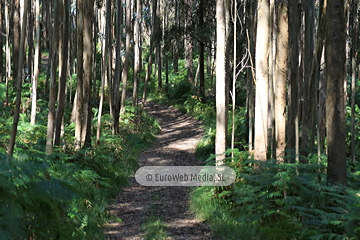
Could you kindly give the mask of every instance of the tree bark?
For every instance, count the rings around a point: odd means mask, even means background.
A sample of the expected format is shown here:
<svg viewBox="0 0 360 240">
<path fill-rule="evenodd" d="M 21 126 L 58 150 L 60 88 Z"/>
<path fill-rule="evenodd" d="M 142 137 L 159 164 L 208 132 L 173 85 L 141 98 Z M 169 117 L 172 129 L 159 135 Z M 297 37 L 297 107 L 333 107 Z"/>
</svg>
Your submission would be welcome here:
<svg viewBox="0 0 360 240">
<path fill-rule="evenodd" d="M 355 162 L 356 160 L 356 150 L 355 133 L 356 135 L 355 126 L 355 114 L 356 92 L 356 79 L 357 57 L 358 55 L 357 46 L 359 34 L 359 23 L 358 18 L 359 0 L 353 0 L 352 6 L 353 10 L 352 11 L 352 15 L 354 19 L 352 25 L 352 30 L 353 28 L 352 35 L 352 46 L 351 51 L 352 49 L 351 58 L 352 73 L 351 90 L 351 161 Z"/>
<path fill-rule="evenodd" d="M 287 0 L 282 2 L 278 3 L 277 19 L 278 31 L 277 37 L 276 56 L 276 67 L 275 72 L 276 76 L 275 87 L 275 118 L 276 140 L 276 158 L 278 162 L 284 162 L 285 145 L 286 135 L 286 90 L 288 55 L 288 4 Z"/>
<path fill-rule="evenodd" d="M 153 47 L 155 28 L 156 18 L 157 4 L 157 0 L 154 0 L 153 2 L 152 19 L 152 23 L 150 40 L 149 55 L 147 70 L 144 84 L 144 88 L 142 97 L 142 101 L 140 111 L 140 116 L 142 115 L 143 107 L 144 109 L 147 93 L 147 88 L 149 80 L 151 76 L 152 68 L 152 57 Z"/>
<path fill-rule="evenodd" d="M 121 106 L 120 115 L 123 115 L 125 112 L 126 92 L 127 90 L 127 84 L 129 72 L 129 68 L 130 50 L 131 30 L 131 0 L 126 0 L 126 37 L 125 48 L 126 50 L 123 70 L 122 75 L 122 87 Z"/>
<path fill-rule="evenodd" d="M 78 150 L 82 147 L 82 132 L 84 127 L 83 122 L 84 124 L 83 118 L 86 116 L 83 116 L 83 104 L 84 98 L 83 100 L 84 95 L 83 90 L 84 79 L 83 74 L 83 66 L 84 62 L 83 55 L 84 44 L 83 33 L 84 29 L 83 16 L 84 12 L 83 11 L 83 4 L 84 4 L 83 0 L 78 0 L 77 7 L 77 25 L 76 23 L 77 29 L 77 76 L 76 99 L 76 108 L 75 115 L 76 113 L 75 128 L 75 149 Z"/>
<path fill-rule="evenodd" d="M 204 43 L 205 39 L 201 38 L 199 41 L 199 63 L 198 61 L 200 74 L 199 85 L 199 96 L 204 102 L 205 98 L 205 77 L 204 58 L 204 54 L 205 48 Z M 204 0 L 200 0 L 199 5 L 199 26 L 200 28 L 204 28 L 205 27 L 204 24 Z"/>
<path fill-rule="evenodd" d="M 100 20 L 101 24 L 101 32 L 102 32 L 104 36 L 101 40 L 102 55 L 101 60 L 101 83 L 100 98 L 98 114 L 97 128 L 96 135 L 96 140 L 95 144 L 96 146 L 100 144 L 99 139 L 100 139 L 101 131 L 101 127 L 102 123 L 101 122 L 103 106 L 105 91 L 105 84 L 107 80 L 107 66 L 106 64 L 108 51 L 107 53 L 107 41 L 105 35 L 106 37 L 106 18 L 104 12 L 106 12 L 106 5 L 105 1 L 103 1 L 103 5 L 101 11 L 101 16 Z"/>
<path fill-rule="evenodd" d="M 217 41 L 216 52 L 217 56 L 216 61 L 216 130 L 215 143 L 216 165 L 222 165 L 225 163 L 226 139 L 227 132 L 226 115 L 227 108 L 226 103 L 226 55 L 226 29 L 225 8 L 225 4 L 223 0 L 216 0 L 216 9 Z"/>
<path fill-rule="evenodd" d="M 315 4 L 313 0 L 306 0 L 306 4 L 304 4 L 305 10 L 305 36 L 304 59 L 304 74 L 303 97 L 302 120 L 302 130 L 301 155 L 300 161 L 307 164 L 308 160 L 307 157 L 311 150 L 309 146 L 313 145 L 310 140 L 310 132 L 312 129 L 312 117 L 313 111 L 312 107 L 313 95 L 311 90 L 315 84 L 311 80 L 311 71 L 313 59 L 314 45 L 314 18 Z"/>
<path fill-rule="evenodd" d="M 40 51 L 40 5 L 39 0 L 36 0 L 35 7 L 36 15 L 35 19 L 36 19 L 35 29 L 36 27 L 36 45 L 35 50 L 34 67 L 32 79 L 32 101 L 31 116 L 31 120 L 30 122 L 33 126 L 36 122 L 36 117 L 37 97 L 37 83 L 39 72 Z"/>
<path fill-rule="evenodd" d="M 258 5 L 258 15 L 257 13 L 258 21 L 256 43 L 255 63 L 256 79 L 255 108 L 255 132 L 254 153 L 254 157 L 256 160 L 267 161 L 267 140 L 268 136 L 267 132 L 268 108 L 268 68 L 269 64 L 268 61 L 269 25 L 270 13 L 269 4 L 268 0 L 259 0 Z"/>
<path fill-rule="evenodd" d="M 13 3 L 13 49 L 12 47 L 13 53 L 13 79 L 17 79 L 19 61 L 20 45 L 20 35 L 21 31 L 20 24 L 20 0 L 14 0 Z M 15 80 L 13 83 L 14 87 L 15 85 Z"/>
<path fill-rule="evenodd" d="M 46 153 L 50 154 L 52 151 L 55 124 L 55 113 L 56 91 L 56 83 L 57 77 L 56 73 L 57 61 L 57 50 L 59 34 L 59 20 L 58 16 L 59 16 L 58 0 L 54 1 L 54 19 L 55 19 L 54 23 L 53 34 L 52 36 L 54 40 L 52 45 L 51 52 L 51 65 L 50 69 L 51 71 L 49 91 L 49 108 L 47 128 L 47 136 L 46 149 Z"/>
<path fill-rule="evenodd" d="M 296 148 L 296 132 L 298 128 L 297 124 L 296 124 L 299 117 L 298 97 L 299 71 L 299 40 L 300 18 L 300 13 L 299 4 L 289 4 L 288 20 L 289 26 L 289 75 L 288 98 L 288 104 L 289 108 L 288 113 L 288 120 L 286 132 L 287 134 L 287 142 L 286 147 L 287 151 L 290 155 L 290 162 L 295 162 Z"/>
<path fill-rule="evenodd" d="M 83 120 L 81 137 L 83 143 L 84 141 L 84 146 L 88 147 L 91 146 L 91 124 L 92 114 L 91 93 L 92 63 L 93 63 L 92 59 L 93 53 L 93 46 L 92 42 L 93 38 L 92 36 L 93 28 L 93 12 L 94 0 L 87 0 L 85 5 L 83 4 L 84 13 L 83 24 L 83 45 L 84 43 L 83 50 L 83 96 L 83 106 L 82 110 Z"/>
<path fill-rule="evenodd" d="M 6 36 L 6 103 L 5 101 L 6 106 L 8 105 L 9 101 L 9 82 L 11 78 L 11 62 L 10 43 L 10 31 L 9 4 L 6 0 L 5 3 L 5 18 Z"/>
<path fill-rule="evenodd" d="M 135 56 L 134 63 L 134 79 L 133 90 L 132 105 L 134 108 L 137 104 L 138 88 L 139 76 L 141 64 L 141 53 L 140 49 L 141 29 L 141 24 L 140 26 L 141 18 L 141 12 L 142 8 L 141 4 L 141 0 L 136 0 L 136 10 L 137 8 L 136 17 L 134 31 L 134 58 Z"/>
<path fill-rule="evenodd" d="M 329 183 L 339 183 L 343 185 L 347 184 L 346 156 L 345 131 L 345 104 L 344 81 L 346 81 L 346 25 L 345 4 L 345 0 L 327 0 L 326 37 L 325 49 L 326 71 L 325 75 L 327 84 L 326 105 L 326 118 L 327 136 L 328 156 L 327 177 Z"/>
<path fill-rule="evenodd" d="M 123 10 L 121 1 L 119 0 L 117 2 L 117 3 L 116 24 L 116 30 L 117 28 L 116 35 L 116 56 L 115 75 L 112 86 L 113 104 L 113 122 L 114 120 L 113 129 L 113 134 L 118 134 L 119 132 L 119 128 L 120 106 L 120 83 L 121 73 L 126 74 L 124 73 L 125 69 L 124 68 L 121 72 L 121 63 L 122 59 L 121 54 L 121 30 Z M 125 56 L 125 61 L 127 61 L 126 58 Z"/>
<path fill-rule="evenodd" d="M 67 70 L 68 56 L 69 34 L 69 0 L 61 0 L 61 5 L 63 6 L 64 10 L 64 22 L 62 38 L 62 57 L 63 55 L 62 62 L 63 60 L 60 76 L 59 93 L 59 97 L 56 117 L 55 128 L 55 132 L 54 145 L 59 146 L 60 146 L 60 144 L 61 128 L 64 114 L 65 106 L 65 93 L 67 78 Z"/>
<path fill-rule="evenodd" d="M 185 4 L 185 13 L 187 14 L 185 19 L 185 38 L 184 42 L 185 54 L 185 64 L 187 69 L 187 73 L 188 81 L 193 85 L 194 85 L 194 81 L 193 62 L 193 43 L 192 38 L 190 34 L 192 22 L 191 14 L 188 14 L 191 10 L 191 0 L 187 0 Z"/>
<path fill-rule="evenodd" d="M 19 49 L 20 49 L 18 60 L 19 60 L 18 64 L 17 83 L 16 98 L 16 102 L 14 116 L 10 138 L 8 150 L 8 153 L 11 157 L 13 154 L 15 143 L 17 133 L 17 129 L 19 120 L 20 108 L 21 98 L 22 88 L 23 76 L 22 72 L 24 63 L 25 53 L 25 42 L 26 28 L 27 20 L 26 13 L 27 15 L 28 2 L 24 1 L 23 9 L 24 9 L 22 17 L 21 29 L 21 33 Z"/>
</svg>

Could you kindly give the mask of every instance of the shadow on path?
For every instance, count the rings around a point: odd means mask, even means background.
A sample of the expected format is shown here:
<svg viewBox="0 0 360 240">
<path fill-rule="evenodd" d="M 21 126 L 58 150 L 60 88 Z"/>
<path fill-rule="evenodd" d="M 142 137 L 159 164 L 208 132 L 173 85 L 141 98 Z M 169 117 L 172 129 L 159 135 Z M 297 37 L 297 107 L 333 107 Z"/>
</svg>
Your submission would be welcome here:
<svg viewBox="0 0 360 240">
<path fill-rule="evenodd" d="M 186 239 L 190 240 L 211 239 L 217 239 L 212 234 L 210 230 L 204 223 L 199 220 L 195 219 L 194 215 L 189 211 L 189 199 L 190 187 L 150 187 L 138 185 L 133 176 L 130 180 L 130 185 L 121 192 L 117 198 L 114 204 L 110 206 L 110 212 L 122 219 L 122 223 L 110 223 L 105 230 L 106 239 L 124 239 L 128 240 L 143 239 L 145 235 L 142 225 L 143 226 L 147 218 L 152 215 L 160 218 L 165 226 L 165 231 L 168 239 Z M 197 142 L 201 139 L 203 131 L 199 122 L 171 107 L 165 106 L 152 102 L 147 102 L 145 109 L 151 115 L 159 121 L 162 130 L 154 144 L 140 155 L 139 162 L 140 166 L 198 166 L 203 164 L 195 159 L 194 154 Z"/>
</svg>

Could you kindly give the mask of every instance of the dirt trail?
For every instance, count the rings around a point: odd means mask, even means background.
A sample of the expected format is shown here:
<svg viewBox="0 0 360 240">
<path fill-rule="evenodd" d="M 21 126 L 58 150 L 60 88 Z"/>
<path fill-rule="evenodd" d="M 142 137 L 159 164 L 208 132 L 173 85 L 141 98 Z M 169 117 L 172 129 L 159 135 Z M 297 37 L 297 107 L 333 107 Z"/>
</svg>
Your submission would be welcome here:
<svg viewBox="0 0 360 240">
<path fill-rule="evenodd" d="M 210 229 L 203 223 L 195 218 L 189 210 L 189 197 L 190 187 L 148 187 L 139 185 L 132 176 L 130 180 L 130 185 L 124 189 L 119 195 L 114 204 L 110 206 L 111 213 L 121 218 L 123 223 L 111 223 L 105 230 L 106 239 L 124 239 L 128 240 L 143 239 L 145 235 L 143 226 L 149 217 L 155 217 L 160 219 L 165 226 L 164 231 L 166 235 L 166 239 L 186 239 L 190 240 L 207 239 L 216 239 L 211 233 Z M 202 129 L 199 122 L 184 114 L 174 108 L 165 106 L 151 102 L 147 102 L 145 109 L 159 121 L 162 130 L 157 139 L 152 146 L 141 154 L 139 161 L 140 166 L 192 166 L 203 165 L 196 160 L 194 155 L 196 144 L 200 139 L 202 135 Z"/>
</svg>

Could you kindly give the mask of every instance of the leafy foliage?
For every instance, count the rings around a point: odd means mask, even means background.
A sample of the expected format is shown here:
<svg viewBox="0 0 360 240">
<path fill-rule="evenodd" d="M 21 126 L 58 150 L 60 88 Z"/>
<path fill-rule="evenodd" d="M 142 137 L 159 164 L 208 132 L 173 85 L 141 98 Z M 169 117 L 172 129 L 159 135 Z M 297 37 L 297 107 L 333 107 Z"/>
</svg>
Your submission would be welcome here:
<svg viewBox="0 0 360 240">
<path fill-rule="evenodd" d="M 95 148 L 82 149 L 76 152 L 72 151 L 72 142 L 73 124 L 65 126 L 65 133 L 62 140 L 66 145 L 54 149 L 53 154 L 49 155 L 44 154 L 46 129 L 41 123 L 43 114 L 39 114 L 40 124 L 30 125 L 27 114 L 21 113 L 14 159 L 4 153 L 0 153 L 0 233 L 1 239 L 103 239 L 103 227 L 111 217 L 108 213 L 107 206 L 111 200 L 127 183 L 127 177 L 138 168 L 137 154 L 153 140 L 155 134 L 160 130 L 157 122 L 145 114 L 139 120 L 137 110 L 128 106 L 120 124 L 120 134 L 115 136 L 110 134 L 108 114 L 103 116 L 103 133 L 100 140 L 100 144 Z M 8 127 L 11 126 L 11 121 L 3 117 L 1 131 L 8 131 Z M 4 143 L 3 150 L 4 150 L 7 138 L 3 138 Z"/>
<path fill-rule="evenodd" d="M 206 200 L 197 200 L 193 198 L 192 204 L 196 212 L 218 226 L 218 233 L 224 232 L 230 222 L 233 227 L 238 226 L 249 231 L 246 235 L 259 239 L 286 239 L 358 239 L 360 235 L 360 219 L 358 215 L 360 208 L 360 199 L 358 190 L 335 185 L 328 185 L 326 179 L 326 168 L 325 161 L 308 164 L 293 163 L 277 164 L 271 161 L 265 163 L 252 160 L 242 153 L 237 151 L 234 159 L 228 159 L 228 165 L 234 168 L 237 172 L 237 179 L 235 184 L 229 188 L 211 189 L 212 193 L 209 197 L 210 190 L 198 189 L 193 192 L 195 196 L 208 196 Z M 215 213 L 213 209 L 226 212 L 226 218 L 213 221 L 213 217 L 220 213 Z M 217 206 L 208 208 L 201 205 L 212 201 Z M 355 174 L 349 181 L 358 181 L 358 174 Z M 213 165 L 213 156 L 208 162 Z M 261 165 L 260 169 L 253 168 L 256 165 Z"/>
</svg>

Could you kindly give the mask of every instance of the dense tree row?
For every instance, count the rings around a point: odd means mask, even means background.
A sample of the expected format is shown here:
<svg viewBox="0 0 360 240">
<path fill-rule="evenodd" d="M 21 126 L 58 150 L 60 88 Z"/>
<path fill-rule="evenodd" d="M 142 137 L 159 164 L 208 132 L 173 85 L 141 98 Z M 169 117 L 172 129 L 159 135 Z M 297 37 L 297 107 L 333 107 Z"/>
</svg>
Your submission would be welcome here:
<svg viewBox="0 0 360 240">
<path fill-rule="evenodd" d="M 246 106 L 248 121 L 248 149 L 257 160 L 277 159 L 278 163 L 298 161 L 306 164 L 309 154 L 328 155 L 328 180 L 346 184 L 346 160 L 349 156 L 354 162 L 356 154 L 356 140 L 355 125 L 358 23 L 358 1 L 304 0 L 294 4 L 287 1 L 173 0 L 79 1 L 65 0 L 43 1 L 38 0 L 12 1 L 2 0 L 1 5 L 1 47 L 0 65 L 1 81 L 6 82 L 6 97 L 4 104 L 9 105 L 14 113 L 13 127 L 7 152 L 13 154 L 19 116 L 26 111 L 21 103 L 26 100 L 22 94 L 23 83 L 31 82 L 31 96 L 25 96 L 31 104 L 31 123 L 36 124 L 37 100 L 42 99 L 48 100 L 48 114 L 46 151 L 50 153 L 54 146 L 63 145 L 64 123 L 75 122 L 74 137 L 74 149 L 99 144 L 103 114 L 108 111 L 112 117 L 112 134 L 119 134 L 119 121 L 124 113 L 128 92 L 132 90 L 132 105 L 137 106 L 140 95 L 143 107 L 151 77 L 155 74 L 158 91 L 167 92 L 171 86 L 169 68 L 177 75 L 179 70 L 179 58 L 185 58 L 186 79 L 204 102 L 216 92 L 217 125 L 216 144 L 216 154 L 221 165 L 230 138 L 227 134 L 229 105 Z M 347 152 L 346 145 L 345 118 L 347 102 L 347 75 L 352 79 L 350 95 L 352 124 L 351 135 L 351 153 Z M 92 142 L 92 129 L 93 109 L 97 109 L 97 122 L 96 141 Z M 46 72 L 46 82 L 38 82 L 40 72 Z M 9 89 L 16 90 L 16 102 L 9 98 L 13 94 Z M 212 84 L 214 71 L 216 72 L 216 85 Z M 38 92 L 39 84 L 44 86 L 44 92 Z M 65 115 L 72 106 L 71 117 Z M 232 138 L 232 148 L 236 139 Z M 73 79 L 76 75 L 76 87 Z"/>
<path fill-rule="evenodd" d="M 217 63 L 217 114 L 217 126 L 228 126 L 222 120 L 227 118 L 222 112 L 228 102 L 220 98 L 229 93 L 224 93 L 224 85 L 232 82 L 227 70 L 235 69 L 233 76 L 236 76 L 237 71 L 241 70 L 241 58 L 235 58 L 231 63 L 229 52 L 235 54 L 236 49 L 242 49 L 242 55 L 250 54 L 247 65 L 253 71 L 246 71 L 247 78 L 237 80 L 241 82 L 247 81 L 247 107 L 249 123 L 249 149 L 253 153 L 256 160 L 276 159 L 278 163 L 299 161 L 307 164 L 310 154 L 316 154 L 320 157 L 326 153 L 328 161 L 328 180 L 346 185 L 346 162 L 350 155 L 346 146 L 345 118 L 347 101 L 347 77 L 351 73 L 346 71 L 346 66 L 352 64 L 352 92 L 350 97 L 352 101 L 351 110 L 352 121 L 351 160 L 355 160 L 355 113 L 357 48 L 358 30 L 358 1 L 347 2 L 326 0 L 312 1 L 303 0 L 296 4 L 284 1 L 261 0 L 256 3 L 252 1 L 217 1 Z M 223 134 L 228 131 L 219 128 L 216 153 L 221 154 L 225 152 L 226 146 Z M 236 10 L 240 21 L 241 32 L 235 30 L 237 26 L 227 19 L 234 18 Z M 237 37 L 231 40 L 231 28 Z M 347 35 L 352 36 L 352 41 L 347 41 Z M 245 34 L 249 37 L 245 40 L 240 34 Z M 349 13 L 350 3 L 353 10 Z M 229 76 L 225 81 L 223 76 Z M 219 162 L 223 158 L 219 155 Z"/>
</svg>

